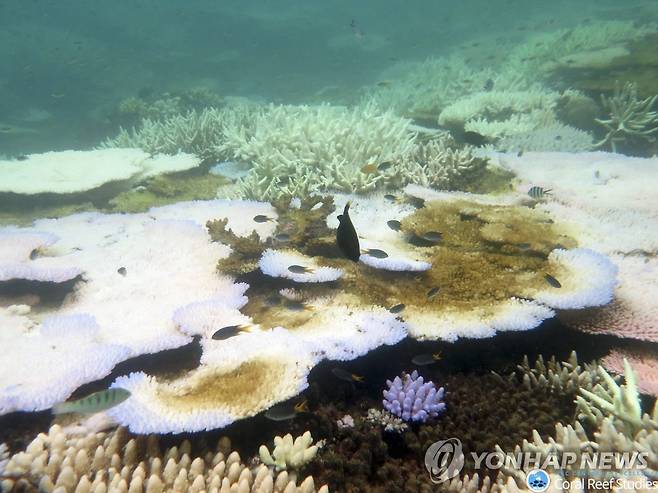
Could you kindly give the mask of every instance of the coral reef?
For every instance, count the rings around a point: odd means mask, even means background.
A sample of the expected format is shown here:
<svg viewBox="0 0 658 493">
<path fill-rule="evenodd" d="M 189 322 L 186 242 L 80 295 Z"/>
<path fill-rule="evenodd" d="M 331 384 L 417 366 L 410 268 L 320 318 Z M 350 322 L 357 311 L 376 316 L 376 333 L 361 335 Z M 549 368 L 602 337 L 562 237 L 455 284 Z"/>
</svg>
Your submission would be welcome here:
<svg viewBox="0 0 658 493">
<path fill-rule="evenodd" d="M 24 451 L 10 457 L 2 473 L 1 491 L 23 490 L 93 492 L 110 491 L 138 493 L 143 491 L 154 492 L 188 491 L 193 493 L 204 491 L 223 493 L 314 493 L 316 489 L 313 478 L 309 476 L 298 487 L 295 477 L 285 471 L 276 475 L 264 465 L 251 469 L 243 464 L 237 452 L 230 452 L 230 444 L 221 439 L 215 449 L 208 449 L 201 455 L 193 456 L 190 441 L 184 441 L 179 445 L 162 450 L 157 435 L 131 437 L 123 427 L 106 434 L 89 432 L 81 436 L 67 436 L 59 425 L 53 425 L 47 434 L 39 434 Z M 328 493 L 327 486 L 316 490 L 320 493 Z"/>
<path fill-rule="evenodd" d="M 405 421 L 422 422 L 435 418 L 445 411 L 446 405 L 443 401 L 444 391 L 443 387 L 437 389 L 432 381 L 424 382 L 423 376 L 419 376 L 415 369 L 411 374 L 405 374 L 401 377 L 395 377 L 394 381 L 386 380 L 388 390 L 384 390 L 383 394 L 384 398 L 383 405 L 386 410 Z"/>
<path fill-rule="evenodd" d="M 624 360 L 628 362 L 636 374 L 637 378 L 636 384 L 639 391 L 643 393 L 658 396 L 658 362 L 655 356 L 649 351 L 640 350 L 635 351 L 615 349 L 602 359 L 601 363 L 609 372 L 619 375 L 624 374 L 625 368 Z"/>
<path fill-rule="evenodd" d="M 19 409 L 27 410 L 44 409 L 65 398 L 80 385 L 107 375 L 116 363 L 131 356 L 182 346 L 192 339 L 177 329 L 173 316 L 176 310 L 199 301 L 223 300 L 235 293 L 242 294 L 243 289 L 226 277 L 218 277 L 214 271 L 217 259 L 228 254 L 228 248 L 210 242 L 202 224 L 215 214 L 216 207 L 222 207 L 235 230 L 242 233 L 241 219 L 245 213 L 269 213 L 270 207 L 265 204 L 231 204 L 219 201 L 181 204 L 151 210 L 149 214 L 121 215 L 84 214 L 59 219 L 38 221 L 33 228 L 3 230 L 3 241 L 18 238 L 23 245 L 25 239 L 59 236 L 60 240 L 41 250 L 20 269 L 13 268 L 9 256 L 8 272 L 14 280 L 34 279 L 38 268 L 49 274 L 45 280 L 54 280 L 55 273 L 68 273 L 66 279 L 82 273 L 83 278 L 62 286 L 61 302 L 34 307 L 17 305 L 11 298 L 4 301 L 0 311 L 8 323 L 2 333 L 3 345 L 0 386 L 3 390 L 0 407 L 4 413 Z M 259 231 L 267 231 L 270 225 L 261 225 Z M 125 275 L 118 272 L 123 266 Z"/>
<path fill-rule="evenodd" d="M 274 467 L 277 470 L 296 470 L 301 468 L 314 459 L 319 449 L 324 444 L 320 441 L 313 445 L 313 439 L 310 432 L 306 431 L 304 434 L 294 439 L 290 433 L 282 437 L 278 436 L 274 437 L 274 448 L 271 454 L 266 445 L 261 445 L 259 449 L 259 455 L 263 464 Z"/>
<path fill-rule="evenodd" d="M 596 143 L 596 147 L 602 147 L 609 145 L 613 152 L 616 152 L 618 143 L 634 139 L 641 139 L 655 142 L 654 134 L 658 133 L 658 111 L 651 111 L 658 99 L 658 94 L 641 100 L 638 96 L 636 84 L 627 83 L 622 86 L 618 85 L 613 95 L 609 98 L 602 96 L 602 105 L 609 114 L 608 118 L 595 120 L 605 127 L 606 134 L 602 140 Z"/>
<path fill-rule="evenodd" d="M 381 425 L 386 432 L 401 433 L 408 429 L 408 425 L 400 418 L 391 414 L 391 413 L 372 408 L 369 408 L 365 420 L 370 423 L 373 424 Z"/>
<path fill-rule="evenodd" d="M 658 264 L 654 256 L 658 250 L 658 218 L 655 213 L 657 204 L 652 193 L 654 178 L 658 170 L 658 160 L 626 157 L 618 154 L 595 152 L 575 155 L 568 153 L 526 153 L 522 156 L 507 154 L 492 155 L 491 159 L 516 172 L 523 185 L 522 195 L 527 198 L 526 191 L 530 184 L 552 189 L 552 199 L 536 204 L 534 209 L 545 211 L 555 220 L 560 222 L 580 246 L 594 249 L 608 255 L 618 268 L 619 281 L 615 291 L 615 298 L 609 306 L 579 312 L 560 312 L 560 318 L 572 326 L 588 331 L 651 341 L 658 340 L 658 314 L 654 300 L 658 289 Z"/>
<path fill-rule="evenodd" d="M 89 151 L 63 151 L 29 155 L 24 161 L 0 161 L 3 172 L 3 179 L 0 185 L 0 193 L 22 194 L 26 195 L 50 193 L 55 194 L 67 194 L 91 190 L 111 182 L 132 180 L 161 174 L 190 169 L 199 165 L 199 160 L 192 155 L 179 153 L 173 156 L 150 156 L 138 149 L 121 148 Z"/>
<path fill-rule="evenodd" d="M 536 90 L 530 91 L 500 91 L 478 92 L 461 99 L 443 109 L 438 118 L 439 124 L 448 128 L 476 132 L 492 141 L 500 138 L 518 134 L 523 134 L 556 123 L 554 109 L 559 99 L 559 93 Z"/>
<path fill-rule="evenodd" d="M 572 351 L 567 361 L 559 362 L 552 356 L 546 363 L 540 354 L 533 367 L 530 366 L 527 355 L 524 358 L 522 364 L 517 366 L 518 373 L 509 374 L 508 380 L 519 381 L 529 390 L 546 388 L 553 392 L 559 392 L 569 394 L 576 394 L 580 388 L 591 389 L 600 382 L 600 377 L 597 364 L 579 364 L 576 352 Z"/>
</svg>

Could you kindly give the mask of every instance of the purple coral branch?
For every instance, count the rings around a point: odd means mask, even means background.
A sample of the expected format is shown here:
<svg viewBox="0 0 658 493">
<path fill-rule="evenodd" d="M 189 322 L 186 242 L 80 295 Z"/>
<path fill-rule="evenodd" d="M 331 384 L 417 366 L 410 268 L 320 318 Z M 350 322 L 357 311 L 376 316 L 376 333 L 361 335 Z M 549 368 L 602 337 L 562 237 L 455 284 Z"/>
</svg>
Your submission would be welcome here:
<svg viewBox="0 0 658 493">
<path fill-rule="evenodd" d="M 418 372 L 414 370 L 410 375 L 403 372 L 402 378 L 398 376 L 393 381 L 387 380 L 388 390 L 383 390 L 383 405 L 386 410 L 405 421 L 424 422 L 430 418 L 434 418 L 445 411 L 446 405 L 443 401 L 444 393 L 444 387 L 437 389 L 433 382 L 429 381 L 425 383 L 423 377 L 418 375 Z"/>
</svg>

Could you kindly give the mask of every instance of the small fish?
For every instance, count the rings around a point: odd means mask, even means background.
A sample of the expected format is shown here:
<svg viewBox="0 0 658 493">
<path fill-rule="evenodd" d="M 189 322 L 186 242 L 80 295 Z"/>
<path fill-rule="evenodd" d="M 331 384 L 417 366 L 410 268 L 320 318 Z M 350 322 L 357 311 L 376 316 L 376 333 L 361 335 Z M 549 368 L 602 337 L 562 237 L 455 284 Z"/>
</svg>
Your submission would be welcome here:
<svg viewBox="0 0 658 493">
<path fill-rule="evenodd" d="M 382 87 L 390 87 L 392 83 L 392 81 L 388 80 L 385 80 L 377 82 L 377 86 Z"/>
<path fill-rule="evenodd" d="M 293 273 L 300 274 L 311 273 L 315 271 L 311 268 L 295 264 L 288 267 L 288 271 L 292 272 Z"/>
<path fill-rule="evenodd" d="M 485 92 L 489 92 L 493 90 L 494 86 L 494 81 L 490 78 L 488 79 L 487 79 L 483 87 L 483 89 Z"/>
<path fill-rule="evenodd" d="M 531 198 L 536 199 L 541 199 L 548 195 L 550 195 L 552 191 L 552 189 L 545 189 L 539 186 L 533 186 L 528 190 L 528 194 Z"/>
<path fill-rule="evenodd" d="M 357 40 L 361 40 L 365 35 L 364 33 L 360 28 L 357 23 L 356 20 L 352 19 L 350 23 L 350 27 L 354 36 Z"/>
<path fill-rule="evenodd" d="M 396 232 L 401 230 L 401 222 L 397 220 L 388 220 L 387 223 L 388 227 L 394 231 L 396 231 Z"/>
<path fill-rule="evenodd" d="M 371 164 L 367 164 L 362 167 L 361 167 L 360 171 L 365 174 L 375 174 L 378 172 L 378 168 L 376 164 L 370 163 Z"/>
<path fill-rule="evenodd" d="M 237 335 L 249 329 L 249 325 L 243 324 L 237 324 L 239 325 L 234 325 L 223 327 L 217 330 L 212 336 L 212 340 L 225 340 Z"/>
<path fill-rule="evenodd" d="M 390 202 L 396 203 L 400 203 L 401 201 L 401 199 L 395 195 L 391 194 L 386 194 L 385 196 L 384 194 L 384 199 Z"/>
<path fill-rule="evenodd" d="M 420 237 L 420 238 L 428 242 L 433 243 L 439 243 L 442 239 L 442 235 L 440 232 L 432 231 L 431 231 L 423 233 Z"/>
<path fill-rule="evenodd" d="M 274 236 L 275 241 L 282 243 L 286 243 L 290 241 L 291 240 L 291 236 L 289 234 L 285 233 L 280 233 Z"/>
<path fill-rule="evenodd" d="M 253 221 L 257 222 L 258 223 L 264 223 L 272 220 L 273 219 L 265 215 L 257 215 L 253 217 Z"/>
<path fill-rule="evenodd" d="M 331 371 L 333 375 L 339 379 L 349 382 L 363 382 L 365 377 L 351 373 L 344 369 L 339 367 L 334 367 Z"/>
<path fill-rule="evenodd" d="M 401 313 L 405 308 L 405 304 L 401 303 L 399 303 L 389 308 L 388 312 L 395 314 Z"/>
<path fill-rule="evenodd" d="M 425 366 L 429 365 L 434 364 L 442 359 L 441 351 L 437 353 L 429 354 L 430 353 L 421 354 L 414 356 L 411 361 L 414 365 L 421 366 Z"/>
<path fill-rule="evenodd" d="M 432 300 L 434 298 L 439 294 L 440 288 L 438 287 L 432 287 L 426 294 L 426 296 L 428 300 Z"/>
<path fill-rule="evenodd" d="M 116 387 L 93 393 L 83 398 L 73 401 L 60 403 L 55 405 L 52 410 L 53 414 L 77 413 L 86 414 L 92 414 L 109 409 L 121 403 L 130 397 L 131 393 L 125 389 Z"/>
<path fill-rule="evenodd" d="M 472 131 L 467 131 L 463 133 L 463 138 L 465 142 L 476 147 L 480 147 L 487 143 L 487 139 L 482 135 L 476 132 Z"/>
<path fill-rule="evenodd" d="M 336 239 L 338 247 L 345 257 L 355 262 L 358 262 L 360 255 L 360 246 L 358 236 L 349 216 L 349 211 L 350 203 L 348 202 L 345 206 L 343 214 L 338 216 L 339 224 L 336 234 Z"/>
<path fill-rule="evenodd" d="M 561 283 L 554 277 L 549 274 L 545 274 L 544 277 L 545 281 L 551 286 L 555 288 L 561 288 Z"/>
<path fill-rule="evenodd" d="M 268 409 L 265 413 L 266 418 L 273 421 L 286 421 L 295 418 L 297 414 L 308 412 L 307 400 L 304 400 L 295 404 L 288 403 L 278 404 Z"/>
<path fill-rule="evenodd" d="M 309 306 L 302 302 L 297 300 L 285 300 L 283 306 L 287 309 L 295 312 L 299 312 L 308 310 L 312 309 Z"/>
<path fill-rule="evenodd" d="M 517 152 L 517 157 L 522 157 L 524 153 L 524 151 L 525 150 L 521 149 Z"/>
<path fill-rule="evenodd" d="M 119 269 L 118 267 L 117 273 L 125 277 L 127 275 L 127 271 L 126 267 L 120 267 Z"/>
<path fill-rule="evenodd" d="M 383 172 L 388 170 L 389 169 L 393 166 L 393 163 L 388 161 L 387 161 L 379 164 L 377 167 L 378 170 Z"/>
<path fill-rule="evenodd" d="M 388 255 L 385 251 L 378 249 L 368 249 L 363 252 L 363 253 L 372 257 L 379 259 L 383 259 L 388 257 Z"/>
</svg>

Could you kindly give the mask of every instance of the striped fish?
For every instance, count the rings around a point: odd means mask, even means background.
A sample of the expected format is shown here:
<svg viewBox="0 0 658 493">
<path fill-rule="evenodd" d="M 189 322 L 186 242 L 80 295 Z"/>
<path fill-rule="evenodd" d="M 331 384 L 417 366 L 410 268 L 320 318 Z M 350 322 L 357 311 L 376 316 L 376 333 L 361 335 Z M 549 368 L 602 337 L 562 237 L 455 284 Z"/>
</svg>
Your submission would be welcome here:
<svg viewBox="0 0 658 493">
<path fill-rule="evenodd" d="M 546 195 L 550 195 L 552 189 L 545 189 L 539 186 L 533 186 L 528 190 L 528 194 L 531 198 L 536 199 L 541 199 L 545 197 Z"/>
<path fill-rule="evenodd" d="M 93 393 L 83 398 L 73 401 L 60 403 L 55 405 L 52 410 L 53 414 L 77 413 L 86 414 L 92 414 L 103 411 L 118 405 L 130 397 L 131 393 L 125 389 L 116 387 Z"/>
</svg>

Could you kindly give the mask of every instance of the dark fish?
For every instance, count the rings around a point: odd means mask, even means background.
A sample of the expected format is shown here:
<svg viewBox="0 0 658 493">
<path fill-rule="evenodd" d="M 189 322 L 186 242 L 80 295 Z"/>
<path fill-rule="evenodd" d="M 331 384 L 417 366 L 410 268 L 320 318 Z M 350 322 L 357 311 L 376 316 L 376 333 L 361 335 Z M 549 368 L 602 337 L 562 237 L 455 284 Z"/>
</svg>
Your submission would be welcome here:
<svg viewBox="0 0 658 493">
<path fill-rule="evenodd" d="M 294 404 L 288 403 L 278 404 L 272 407 L 265 412 L 265 417 L 273 421 L 284 421 L 292 419 L 298 414 L 304 412 L 308 412 L 307 400 Z"/>
<path fill-rule="evenodd" d="M 253 220 L 258 223 L 264 223 L 272 220 L 271 218 L 265 215 L 257 215 L 253 217 Z"/>
<path fill-rule="evenodd" d="M 242 332 L 247 330 L 249 326 L 242 324 L 237 325 L 227 326 L 217 330 L 212 336 L 212 340 L 225 340 L 234 336 L 238 335 Z"/>
<path fill-rule="evenodd" d="M 119 404 L 126 400 L 131 394 L 128 390 L 117 387 L 93 393 L 83 398 L 73 401 L 60 403 L 55 405 L 52 410 L 53 414 L 76 413 L 91 414 L 106 410 Z"/>
<path fill-rule="evenodd" d="M 127 271 L 126 267 L 120 267 L 119 269 L 118 267 L 117 273 L 125 277 L 127 275 Z"/>
<path fill-rule="evenodd" d="M 430 300 L 431 300 L 439 294 L 440 288 L 438 287 L 433 287 L 435 288 L 431 288 L 426 294 L 427 299 Z"/>
<path fill-rule="evenodd" d="M 476 132 L 472 131 L 465 131 L 463 137 L 465 142 L 476 147 L 480 147 L 487 143 L 487 139 L 482 135 Z"/>
<path fill-rule="evenodd" d="M 385 200 L 395 203 L 399 203 L 401 200 L 400 198 L 395 195 L 391 194 L 385 194 L 384 197 Z"/>
<path fill-rule="evenodd" d="M 387 223 L 388 227 L 394 231 L 396 231 L 396 232 L 401 230 L 401 222 L 397 220 L 388 220 Z"/>
<path fill-rule="evenodd" d="M 386 161 L 388 162 L 383 162 L 377 166 L 377 169 L 382 172 L 387 170 L 391 168 L 394 165 L 392 164 L 394 163 Z"/>
<path fill-rule="evenodd" d="M 545 281 L 551 286 L 555 288 L 561 288 L 561 283 L 554 277 L 549 274 L 545 274 L 544 277 Z"/>
<path fill-rule="evenodd" d="M 525 150 L 521 149 L 517 152 L 517 157 L 522 157 L 524 153 L 524 151 Z"/>
<path fill-rule="evenodd" d="M 301 274 L 308 273 L 312 273 L 314 269 L 299 265 L 295 265 L 288 266 L 288 270 L 293 273 Z"/>
<path fill-rule="evenodd" d="M 487 79 L 483 87 L 483 90 L 487 92 L 489 92 L 493 90 L 494 86 L 494 81 L 490 78 L 488 79 Z"/>
<path fill-rule="evenodd" d="M 28 159 L 28 156 L 23 154 L 24 155 L 19 155 L 14 158 L 15 160 L 19 161 L 23 161 Z"/>
<path fill-rule="evenodd" d="M 539 186 L 533 186 L 528 190 L 528 194 L 531 198 L 536 199 L 541 199 L 545 197 L 546 195 L 550 195 L 552 189 L 545 189 Z"/>
<path fill-rule="evenodd" d="M 433 364 L 442 359 L 441 351 L 437 353 L 431 354 L 427 353 L 414 356 L 411 361 L 414 365 L 421 366 L 425 366 Z"/>
<path fill-rule="evenodd" d="M 405 308 L 405 304 L 401 303 L 400 303 L 393 306 L 388 310 L 389 312 L 394 314 L 401 313 Z"/>
<path fill-rule="evenodd" d="M 333 375 L 342 380 L 350 382 L 363 382 L 364 377 L 359 375 L 353 374 L 344 369 L 339 367 L 334 367 L 331 371 Z"/>
<path fill-rule="evenodd" d="M 288 300 L 284 301 L 284 307 L 289 310 L 297 312 L 308 310 L 309 308 L 306 304 L 300 301 L 294 300 Z"/>
<path fill-rule="evenodd" d="M 338 216 L 339 224 L 336 235 L 337 244 L 343 255 L 354 262 L 358 262 L 360 255 L 360 247 L 357 234 L 349 216 L 349 211 L 350 203 L 348 202 L 345 206 L 343 214 Z"/>
<path fill-rule="evenodd" d="M 364 251 L 364 253 L 372 257 L 380 259 L 388 258 L 388 254 L 382 250 L 378 249 L 368 249 Z"/>
<path fill-rule="evenodd" d="M 274 239 L 277 241 L 281 243 L 285 243 L 289 242 L 291 238 L 289 234 L 285 233 L 280 233 L 276 235 L 275 234 Z"/>
<path fill-rule="evenodd" d="M 439 232 L 434 231 L 430 231 L 420 235 L 420 238 L 426 241 L 433 243 L 437 243 L 441 241 L 442 239 L 442 234 Z"/>
<path fill-rule="evenodd" d="M 265 305 L 270 306 L 277 306 L 281 301 L 281 297 L 277 294 L 272 294 L 265 299 Z"/>
</svg>

